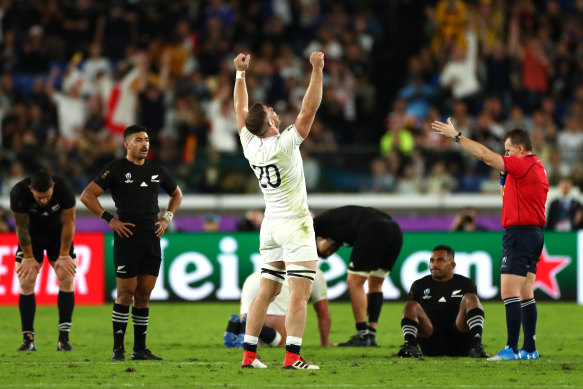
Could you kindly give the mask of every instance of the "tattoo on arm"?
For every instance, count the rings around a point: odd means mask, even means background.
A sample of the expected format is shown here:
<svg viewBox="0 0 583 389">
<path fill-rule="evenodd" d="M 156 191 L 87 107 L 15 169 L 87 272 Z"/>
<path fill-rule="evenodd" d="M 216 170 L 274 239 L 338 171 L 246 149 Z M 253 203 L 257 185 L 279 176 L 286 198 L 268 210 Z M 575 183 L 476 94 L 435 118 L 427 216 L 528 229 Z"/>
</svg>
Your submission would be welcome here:
<svg viewBox="0 0 583 389">
<path fill-rule="evenodd" d="M 31 239 L 29 230 L 30 222 L 30 216 L 26 213 L 14 213 L 15 224 L 16 226 L 16 230 L 19 242 L 21 246 L 31 245 Z"/>
</svg>

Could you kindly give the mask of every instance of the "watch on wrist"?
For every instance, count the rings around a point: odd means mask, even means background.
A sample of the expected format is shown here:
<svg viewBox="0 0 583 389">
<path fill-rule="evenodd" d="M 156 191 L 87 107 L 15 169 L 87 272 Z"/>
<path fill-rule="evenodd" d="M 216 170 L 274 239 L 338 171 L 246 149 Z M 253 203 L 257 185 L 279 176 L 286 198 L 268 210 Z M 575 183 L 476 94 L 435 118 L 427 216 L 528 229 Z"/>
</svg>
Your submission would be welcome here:
<svg viewBox="0 0 583 389">
<path fill-rule="evenodd" d="M 461 139 L 462 134 L 461 132 L 457 132 L 459 133 L 453 138 L 454 142 L 459 143 Z"/>
</svg>

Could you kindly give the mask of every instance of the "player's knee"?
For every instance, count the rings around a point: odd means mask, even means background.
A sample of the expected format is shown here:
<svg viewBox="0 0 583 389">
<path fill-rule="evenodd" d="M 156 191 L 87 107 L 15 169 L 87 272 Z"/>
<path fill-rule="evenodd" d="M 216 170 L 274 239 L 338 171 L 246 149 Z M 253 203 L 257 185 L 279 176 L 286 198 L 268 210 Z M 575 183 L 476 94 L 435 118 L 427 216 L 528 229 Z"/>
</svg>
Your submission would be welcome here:
<svg viewBox="0 0 583 389">
<path fill-rule="evenodd" d="M 60 289 L 64 290 L 67 289 L 72 289 L 74 280 L 74 276 L 72 276 L 68 274 L 61 270 L 57 270 L 56 273 Z"/>
<path fill-rule="evenodd" d="M 403 318 L 415 319 L 415 318 L 419 317 L 420 313 L 424 311 L 421 305 L 416 301 L 408 301 L 405 305 L 403 311 Z"/>
<path fill-rule="evenodd" d="M 461 302 L 461 306 L 465 307 L 466 309 L 481 308 L 481 304 L 479 299 L 477 295 L 474 293 L 465 293 L 463 297 Z"/>
<path fill-rule="evenodd" d="M 28 295 L 34 293 L 34 291 L 36 283 L 36 277 L 32 280 L 28 278 L 24 279 L 25 278 L 19 278 L 20 288 L 20 290 L 21 294 Z"/>
</svg>

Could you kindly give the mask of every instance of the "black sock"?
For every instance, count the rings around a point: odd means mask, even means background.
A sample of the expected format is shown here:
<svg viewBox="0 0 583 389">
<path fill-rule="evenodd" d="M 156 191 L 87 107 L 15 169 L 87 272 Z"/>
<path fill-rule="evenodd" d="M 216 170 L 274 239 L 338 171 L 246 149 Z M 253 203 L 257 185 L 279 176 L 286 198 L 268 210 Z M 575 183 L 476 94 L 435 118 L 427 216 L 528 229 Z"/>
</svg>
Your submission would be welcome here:
<svg viewBox="0 0 583 389">
<path fill-rule="evenodd" d="M 524 336 L 522 348 L 526 351 L 530 353 L 534 352 L 536 349 L 535 341 L 536 337 L 537 309 L 536 302 L 534 298 L 522 301 L 521 300 L 522 319 L 522 324 Z"/>
<path fill-rule="evenodd" d="M 300 355 L 301 347 L 301 345 L 291 344 L 286 344 L 286 351 L 292 353 L 299 355 Z"/>
<path fill-rule="evenodd" d="M 259 335 L 259 339 L 263 342 L 267 344 L 270 344 L 276 337 L 276 333 L 275 329 L 272 328 L 264 325 L 261 330 Z"/>
<path fill-rule="evenodd" d="M 469 328 L 469 333 L 474 347 L 481 345 L 482 339 L 483 328 L 484 320 L 484 311 L 479 308 L 475 308 L 467 312 L 466 318 L 466 322 Z"/>
<path fill-rule="evenodd" d="M 59 341 L 69 341 L 69 332 L 72 325 L 72 316 L 74 308 L 74 292 L 69 292 L 59 291 L 58 298 L 59 324 Z"/>
<path fill-rule="evenodd" d="M 137 351 L 141 351 L 145 350 L 146 346 L 146 336 L 149 318 L 149 308 L 140 308 L 132 307 L 132 320 L 134 327 L 134 345 L 133 349 Z"/>
<path fill-rule="evenodd" d="M 382 292 L 376 292 L 374 293 L 369 293 L 367 297 L 368 301 L 367 312 L 368 310 L 368 319 L 369 323 L 372 322 L 377 323 L 379 319 L 382 307 L 383 301 L 383 296 Z"/>
<path fill-rule="evenodd" d="M 507 334 L 507 345 L 512 348 L 515 353 L 519 352 L 518 351 L 518 341 L 519 337 L 522 318 L 522 310 L 519 297 L 511 297 L 503 300 L 505 307 L 506 312 Z"/>
<path fill-rule="evenodd" d="M 256 353 L 258 345 L 257 344 L 243 343 L 243 347 L 245 351 L 248 351 Z"/>
<path fill-rule="evenodd" d="M 415 321 L 407 318 L 402 318 L 401 323 L 402 331 L 405 341 L 411 343 L 409 344 L 417 345 L 417 336 L 419 324 Z"/>
<path fill-rule="evenodd" d="M 21 319 L 21 325 L 23 336 L 26 336 L 26 334 L 30 334 L 34 335 L 34 321 L 36 309 L 36 304 L 35 293 L 27 295 L 20 294 L 19 299 L 19 307 Z"/>
<path fill-rule="evenodd" d="M 113 328 L 114 340 L 114 349 L 123 348 L 124 346 L 124 339 L 128 321 L 129 315 L 129 306 L 119 305 L 121 304 L 114 303 L 112 315 Z"/>
<path fill-rule="evenodd" d="M 364 332 L 364 331 L 368 329 L 368 326 L 366 322 L 357 322 L 356 325 L 356 329 L 358 333 Z"/>
</svg>

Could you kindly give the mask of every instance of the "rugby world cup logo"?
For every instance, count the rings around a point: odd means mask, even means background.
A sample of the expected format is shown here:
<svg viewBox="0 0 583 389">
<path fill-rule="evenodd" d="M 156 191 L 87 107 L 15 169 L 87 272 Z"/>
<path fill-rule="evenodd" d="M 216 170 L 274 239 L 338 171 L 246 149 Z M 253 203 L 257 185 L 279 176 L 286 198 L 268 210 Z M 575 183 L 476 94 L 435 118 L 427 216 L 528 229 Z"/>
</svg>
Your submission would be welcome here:
<svg viewBox="0 0 583 389">
<path fill-rule="evenodd" d="M 428 294 L 430 293 L 430 288 L 428 288 L 424 290 L 423 293 L 424 294 L 422 298 L 425 299 L 429 299 L 432 297 Z"/>
<path fill-rule="evenodd" d="M 125 175 L 126 180 L 125 183 L 131 183 L 134 181 L 130 178 L 132 177 L 131 172 L 127 172 Z"/>
</svg>

